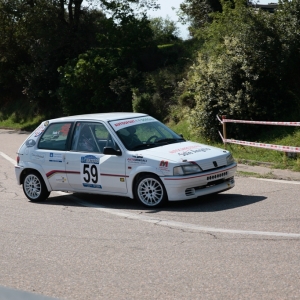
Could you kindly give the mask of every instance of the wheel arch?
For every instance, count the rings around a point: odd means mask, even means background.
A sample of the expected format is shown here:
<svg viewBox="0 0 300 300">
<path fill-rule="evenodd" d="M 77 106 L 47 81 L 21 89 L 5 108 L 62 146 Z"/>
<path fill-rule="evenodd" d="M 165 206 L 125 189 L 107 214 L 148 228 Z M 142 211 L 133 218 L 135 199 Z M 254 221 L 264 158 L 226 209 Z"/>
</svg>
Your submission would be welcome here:
<svg viewBox="0 0 300 300">
<path fill-rule="evenodd" d="M 29 168 L 24 168 L 21 173 L 20 176 L 20 184 L 22 184 L 24 183 L 24 179 L 27 174 L 31 172 L 35 172 L 39 174 L 42 178 L 46 186 L 48 191 L 51 192 L 52 190 L 50 185 L 47 179 L 47 178 L 44 177 L 43 172 L 42 173 L 39 169 L 35 168 L 33 168 L 27 167 Z"/>
<path fill-rule="evenodd" d="M 159 179 L 163 186 L 166 193 L 167 198 L 168 200 L 168 192 L 164 184 L 163 179 L 162 181 L 160 177 L 156 172 L 152 172 L 149 170 L 143 170 L 142 172 L 136 173 L 132 181 L 131 188 L 131 192 L 134 198 L 134 191 L 136 183 L 139 179 L 141 177 L 148 174 L 148 175 L 153 176 L 158 178 L 156 179 Z"/>
</svg>

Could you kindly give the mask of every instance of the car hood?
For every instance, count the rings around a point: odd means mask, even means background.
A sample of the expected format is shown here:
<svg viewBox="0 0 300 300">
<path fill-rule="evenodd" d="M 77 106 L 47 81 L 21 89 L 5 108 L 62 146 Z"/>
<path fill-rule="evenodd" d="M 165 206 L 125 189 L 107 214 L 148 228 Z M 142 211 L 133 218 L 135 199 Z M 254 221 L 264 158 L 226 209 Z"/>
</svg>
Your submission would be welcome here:
<svg viewBox="0 0 300 300">
<path fill-rule="evenodd" d="M 193 142 L 186 141 L 186 142 L 171 144 L 149 149 L 142 151 L 144 157 L 150 157 L 158 159 L 176 163 L 189 162 L 195 162 L 204 170 L 208 170 L 227 165 L 226 157 L 230 154 L 228 151 L 218 148 L 206 145 Z"/>
</svg>

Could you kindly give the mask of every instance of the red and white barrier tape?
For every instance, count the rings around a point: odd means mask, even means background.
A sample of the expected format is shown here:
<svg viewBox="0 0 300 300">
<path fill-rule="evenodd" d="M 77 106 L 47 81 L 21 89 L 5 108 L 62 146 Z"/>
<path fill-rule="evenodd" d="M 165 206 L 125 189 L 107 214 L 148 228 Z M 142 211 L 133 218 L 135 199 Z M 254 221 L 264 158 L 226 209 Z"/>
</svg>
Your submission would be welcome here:
<svg viewBox="0 0 300 300">
<path fill-rule="evenodd" d="M 250 146 L 268 149 L 286 152 L 291 152 L 300 153 L 300 147 L 284 146 L 280 145 L 266 144 L 262 143 L 258 143 L 243 141 L 234 140 L 230 139 L 226 139 L 225 142 L 230 143 L 242 145 Z"/>
<path fill-rule="evenodd" d="M 225 142 L 225 141 L 221 133 L 220 132 L 219 130 L 218 132 L 223 142 L 224 144 Z"/>
<path fill-rule="evenodd" d="M 216 116 L 220 123 L 223 124 L 222 120 L 220 119 L 218 115 Z"/>
<path fill-rule="evenodd" d="M 300 153 L 300 147 L 296 147 L 288 146 L 277 145 L 261 143 L 252 142 L 235 140 L 231 139 L 224 139 L 220 132 L 219 133 L 222 139 L 223 143 L 229 143 L 255 147 L 267 149 L 280 151 L 287 152 Z"/>
<path fill-rule="evenodd" d="M 217 115 L 217 118 L 220 122 L 221 124 L 226 123 L 237 123 L 252 124 L 269 125 L 273 125 L 290 126 L 300 126 L 300 122 L 284 122 L 266 121 L 253 121 L 241 120 L 227 119 L 223 119 L 221 120 Z"/>
</svg>

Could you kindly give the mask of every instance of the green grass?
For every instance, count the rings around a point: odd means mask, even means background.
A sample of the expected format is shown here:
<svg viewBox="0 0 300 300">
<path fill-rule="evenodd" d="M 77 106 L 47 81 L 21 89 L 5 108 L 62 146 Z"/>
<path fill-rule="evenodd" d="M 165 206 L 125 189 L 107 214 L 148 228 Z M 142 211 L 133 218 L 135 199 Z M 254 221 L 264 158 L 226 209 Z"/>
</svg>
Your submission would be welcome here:
<svg viewBox="0 0 300 300">
<path fill-rule="evenodd" d="M 44 120 L 44 116 L 37 116 L 31 119 L 27 118 L 25 119 L 16 116 L 14 113 L 9 116 L 6 117 L 6 119 L 1 118 L 1 112 L 0 114 L 0 127 L 3 128 L 8 129 L 12 129 L 28 131 L 32 131 Z"/>
<path fill-rule="evenodd" d="M 29 131 L 33 131 L 45 118 L 45 116 L 35 113 L 35 109 L 25 98 L 21 99 L 14 100 L 10 98 L 5 99 L 0 97 L 1 108 L 0 109 L 0 127 L 2 128 L 22 130 Z"/>
</svg>

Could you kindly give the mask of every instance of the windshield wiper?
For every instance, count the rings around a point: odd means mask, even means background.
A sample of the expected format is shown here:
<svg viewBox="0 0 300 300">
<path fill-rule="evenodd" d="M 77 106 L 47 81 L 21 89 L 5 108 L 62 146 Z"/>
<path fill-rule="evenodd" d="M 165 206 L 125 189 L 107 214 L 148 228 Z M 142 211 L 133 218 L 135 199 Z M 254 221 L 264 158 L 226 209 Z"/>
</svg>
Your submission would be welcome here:
<svg viewBox="0 0 300 300">
<path fill-rule="evenodd" d="M 166 144 L 171 143 L 173 143 L 185 141 L 185 139 L 181 138 L 176 138 L 178 139 L 172 138 L 166 138 L 162 139 L 159 139 L 154 142 L 155 143 L 151 143 L 141 144 L 136 146 L 129 150 L 133 151 L 138 150 L 143 150 L 151 148 L 157 147 L 161 144 L 166 143 Z"/>
<path fill-rule="evenodd" d="M 142 144 L 135 146 L 131 149 L 129 150 L 133 151 L 138 150 L 143 150 L 155 147 L 157 147 L 157 145 L 152 143 L 147 143 L 149 144 Z"/>
</svg>

